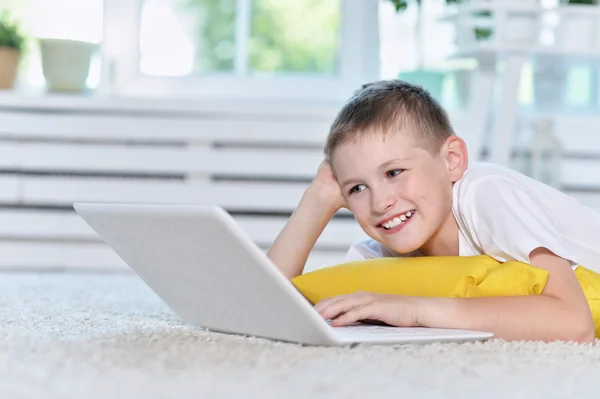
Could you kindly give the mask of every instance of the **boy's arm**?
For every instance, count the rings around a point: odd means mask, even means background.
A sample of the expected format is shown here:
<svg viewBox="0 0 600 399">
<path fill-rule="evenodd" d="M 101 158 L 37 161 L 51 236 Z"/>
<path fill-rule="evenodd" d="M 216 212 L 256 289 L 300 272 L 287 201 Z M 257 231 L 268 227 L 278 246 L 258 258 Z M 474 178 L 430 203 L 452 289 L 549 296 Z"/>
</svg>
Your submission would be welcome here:
<svg viewBox="0 0 600 399">
<path fill-rule="evenodd" d="M 594 324 L 587 301 L 568 261 L 555 255 L 544 248 L 537 248 L 530 254 L 531 264 L 549 271 L 549 278 L 542 295 L 529 296 L 475 298 L 418 298 L 417 303 L 417 316 L 419 324 L 430 327 L 474 329 L 493 332 L 496 337 L 512 340 L 540 340 L 549 341 L 558 340 L 584 342 L 592 342 L 594 338 Z"/>
<path fill-rule="evenodd" d="M 284 275 L 290 280 L 302 273 L 311 250 L 328 223 L 338 210 L 347 206 L 345 198 L 335 177 L 329 161 L 324 160 L 321 164 L 313 181 L 305 192 L 299 204 L 267 253 L 267 255 Z"/>
<path fill-rule="evenodd" d="M 312 184 L 305 192 L 299 204 L 267 253 L 267 255 L 284 275 L 290 280 L 302 273 L 311 250 L 328 223 L 339 208 L 332 204 L 327 192 Z"/>
<path fill-rule="evenodd" d="M 379 320 L 392 325 L 408 327 L 417 326 L 479 330 L 493 332 L 496 337 L 508 340 L 526 340 L 592 342 L 594 338 L 594 326 L 589 307 L 568 261 L 541 247 L 531 251 L 531 264 L 549 271 L 549 278 L 542 295 L 474 298 L 440 298 L 403 296 L 362 292 L 328 298 L 319 302 L 316 307 L 324 318 L 332 319 L 332 326 L 341 326 L 361 320 Z"/>
<path fill-rule="evenodd" d="M 472 223 L 482 241 L 483 253 L 519 260 L 549 271 L 549 277 L 543 294 L 538 296 L 489 298 L 477 298 L 454 301 L 455 316 L 468 326 L 477 325 L 490 327 L 499 336 L 509 339 L 564 340 L 587 341 L 594 336 L 593 320 L 586 299 L 573 271 L 574 257 L 561 238 L 561 231 L 553 215 L 563 210 L 549 208 L 543 192 L 526 187 L 515 181 L 505 178 L 496 178 L 492 176 L 474 186 L 464 205 L 469 206 L 473 217 Z"/>
</svg>

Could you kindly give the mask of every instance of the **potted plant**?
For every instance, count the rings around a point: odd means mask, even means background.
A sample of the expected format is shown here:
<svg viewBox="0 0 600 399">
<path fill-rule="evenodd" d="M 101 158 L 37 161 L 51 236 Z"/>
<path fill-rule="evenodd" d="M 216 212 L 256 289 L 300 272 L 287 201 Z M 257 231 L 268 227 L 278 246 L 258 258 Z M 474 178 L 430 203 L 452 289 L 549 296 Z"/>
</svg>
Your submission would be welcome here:
<svg viewBox="0 0 600 399">
<path fill-rule="evenodd" d="M 87 88 L 87 80 L 89 75 L 92 57 L 98 48 L 97 44 L 85 41 L 55 38 L 39 38 L 41 53 L 43 74 L 46 81 L 46 87 L 48 91 L 65 92 L 85 92 Z"/>
<path fill-rule="evenodd" d="M 0 89 L 9 89 L 13 88 L 23 49 L 25 45 L 25 36 L 21 32 L 18 24 L 10 20 L 8 14 L 4 13 L 0 18 Z"/>
</svg>

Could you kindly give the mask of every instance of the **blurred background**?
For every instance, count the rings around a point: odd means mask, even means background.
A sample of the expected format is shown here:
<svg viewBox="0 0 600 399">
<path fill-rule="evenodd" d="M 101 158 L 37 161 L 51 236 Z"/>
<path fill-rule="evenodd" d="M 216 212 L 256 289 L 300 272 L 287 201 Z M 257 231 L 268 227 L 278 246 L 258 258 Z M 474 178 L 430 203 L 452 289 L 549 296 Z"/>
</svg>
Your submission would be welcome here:
<svg viewBox="0 0 600 399">
<path fill-rule="evenodd" d="M 323 141 L 339 107 L 360 85 L 377 79 L 400 78 L 423 86 L 447 109 L 456 130 L 468 143 L 471 160 L 503 163 L 553 186 L 600 210 L 598 110 L 599 103 L 600 7 L 596 0 L 43 0 L 0 0 L 0 267 L 7 269 L 42 269 L 127 270 L 124 265 L 73 212 L 72 205 L 76 201 L 217 204 L 228 210 L 260 247 L 266 250 L 289 216 L 321 160 Z M 339 212 L 319 241 L 307 268 L 338 262 L 350 242 L 364 237 L 349 213 Z"/>
<path fill-rule="evenodd" d="M 99 0 L 0 0 L 0 7 L 6 24 L 15 27 L 22 38 L 22 52 L 15 84 L 18 92 L 35 92 L 45 89 L 46 79 L 43 69 L 43 60 L 50 62 L 56 49 L 45 49 L 52 54 L 42 54 L 48 39 L 64 39 L 84 42 L 90 46 L 77 48 L 75 43 L 61 43 L 61 50 L 80 60 L 90 58 L 90 67 L 85 83 L 85 89 L 107 91 L 108 87 L 102 87 L 102 76 L 110 78 L 112 64 L 126 61 L 118 58 L 118 44 L 125 46 L 137 65 L 136 72 L 146 76 L 187 78 L 211 75 L 232 75 L 241 76 L 306 74 L 335 77 L 346 58 L 344 52 L 361 52 L 360 43 L 368 35 L 379 34 L 379 43 L 373 42 L 363 55 L 380 60 L 373 78 L 394 78 L 409 71 L 422 70 L 439 72 L 442 80 L 435 88 L 447 108 L 464 106 L 463 87 L 459 73 L 476 67 L 476 60 L 466 57 L 452 58 L 462 48 L 457 41 L 457 23 L 443 18 L 457 9 L 460 4 L 504 5 L 511 2 L 456 0 L 364 0 L 369 6 L 350 0 L 346 11 L 342 0 L 313 1 L 309 0 L 152 0 L 115 2 Z M 595 103 L 594 68 L 584 64 L 571 66 L 567 74 L 568 88 L 565 93 L 564 106 L 572 110 L 588 110 Z M 553 28 L 560 24 L 555 8 L 561 5 L 595 5 L 595 0 L 528 0 L 516 4 L 538 4 L 547 11 L 538 17 L 547 23 L 540 31 L 539 44 L 548 44 L 554 40 Z M 534 81 L 532 65 L 528 62 L 524 69 L 518 103 L 527 106 L 534 104 Z M 493 38 L 493 17 L 486 18 L 479 15 L 481 27 L 489 20 L 489 27 L 474 28 L 477 38 L 483 42 Z M 365 8 L 370 8 L 371 15 L 351 15 Z M 107 43 L 111 34 L 117 36 L 118 43 Z M 377 26 L 361 27 L 361 23 L 375 23 Z M 536 16 L 531 16 L 529 23 L 536 24 Z M 355 27 L 344 27 L 344 19 Z M 585 40 L 586 33 L 581 31 L 579 38 Z"/>
</svg>

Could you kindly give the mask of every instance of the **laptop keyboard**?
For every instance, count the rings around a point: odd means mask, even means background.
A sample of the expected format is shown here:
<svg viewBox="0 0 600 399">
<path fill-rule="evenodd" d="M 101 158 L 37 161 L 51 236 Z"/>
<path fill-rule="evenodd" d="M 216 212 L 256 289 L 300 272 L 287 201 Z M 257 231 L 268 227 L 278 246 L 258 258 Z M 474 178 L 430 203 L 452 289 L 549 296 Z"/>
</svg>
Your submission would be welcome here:
<svg viewBox="0 0 600 399">
<path fill-rule="evenodd" d="M 401 327 L 382 326 L 374 325 L 366 325 L 358 324 L 356 325 L 352 325 L 341 327 L 333 327 L 335 333 L 341 337 L 354 336 L 358 335 L 363 336 L 389 337 L 410 336 L 417 335 L 421 336 L 431 334 L 436 334 L 436 333 L 426 328 L 410 327 L 405 328 Z"/>
<path fill-rule="evenodd" d="M 406 343 L 411 342 L 457 341 L 487 339 L 493 337 L 493 334 L 482 332 L 420 327 L 397 327 L 382 325 L 375 325 L 355 323 L 350 325 L 341 327 L 331 327 L 336 335 L 341 341 L 354 343 L 383 342 L 402 342 Z"/>
</svg>

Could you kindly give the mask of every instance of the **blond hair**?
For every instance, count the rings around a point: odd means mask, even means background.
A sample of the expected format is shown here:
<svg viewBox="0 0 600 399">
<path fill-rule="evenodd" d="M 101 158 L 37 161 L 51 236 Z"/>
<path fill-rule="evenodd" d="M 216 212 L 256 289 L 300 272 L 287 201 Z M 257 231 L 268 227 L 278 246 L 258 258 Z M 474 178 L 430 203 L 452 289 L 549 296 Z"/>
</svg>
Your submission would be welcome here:
<svg viewBox="0 0 600 399">
<path fill-rule="evenodd" d="M 330 160 L 335 149 L 342 144 L 354 139 L 359 139 L 375 133 L 386 134 L 397 132 L 402 132 L 413 136 L 417 145 L 436 155 L 447 138 L 455 134 L 446 112 L 441 106 L 427 91 L 420 87 L 400 80 L 383 80 L 362 86 L 348 101 L 339 112 L 331 126 L 324 150 L 326 157 Z"/>
</svg>

